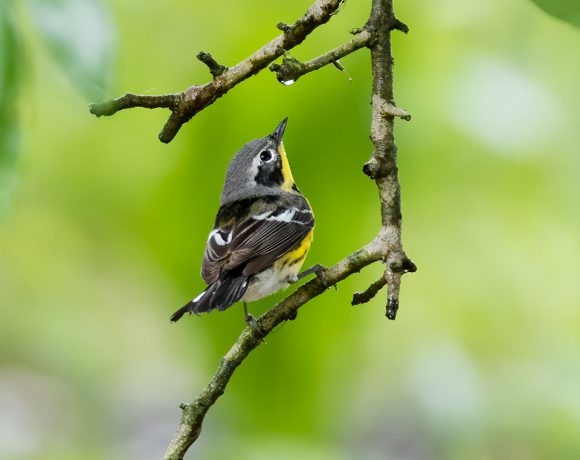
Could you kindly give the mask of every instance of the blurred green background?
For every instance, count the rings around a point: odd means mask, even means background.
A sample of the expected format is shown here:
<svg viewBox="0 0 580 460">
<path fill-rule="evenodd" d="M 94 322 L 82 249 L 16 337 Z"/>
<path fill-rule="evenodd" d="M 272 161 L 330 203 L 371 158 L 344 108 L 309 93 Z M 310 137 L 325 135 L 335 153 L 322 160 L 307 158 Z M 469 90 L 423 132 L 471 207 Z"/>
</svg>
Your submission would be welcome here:
<svg viewBox="0 0 580 460">
<path fill-rule="evenodd" d="M 220 63 L 233 65 L 277 34 L 276 22 L 293 22 L 312 1 L 276 2 L 245 0 L 186 1 L 2 0 L 0 4 L 0 421 L 0 459 L 160 459 L 178 423 L 179 403 L 189 401 L 200 391 L 244 326 L 241 307 L 169 324 L 169 315 L 204 287 L 198 271 L 206 238 L 212 225 L 228 160 L 244 142 L 269 133 L 283 117 L 290 116 L 285 141 L 295 178 L 313 206 L 317 220 L 315 242 L 306 264 L 331 264 L 373 238 L 380 224 L 376 186 L 360 172 L 370 153 L 370 73 L 368 52 L 364 50 L 341 60 L 351 78 L 329 66 L 286 88 L 267 70 L 245 82 L 187 123 L 169 146 L 156 140 L 168 112 L 134 109 L 100 120 L 88 113 L 88 104 L 129 92 L 157 94 L 208 81 L 208 70 L 193 57 L 200 50 L 210 51 Z M 278 329 L 245 362 L 205 421 L 203 433 L 187 457 L 205 459 L 409 460 L 438 459 L 579 459 L 580 398 L 578 284 L 579 108 L 579 31 L 527 0 L 397 2 L 397 15 L 412 28 L 408 36 L 393 33 L 396 102 L 414 115 L 411 123 L 396 122 L 403 201 L 405 248 L 420 270 L 404 277 L 397 322 L 384 318 L 385 291 L 366 306 L 350 307 L 351 293 L 365 288 L 381 274 L 381 265 L 371 266 L 303 307 L 296 320 Z M 292 53 L 304 61 L 348 40 L 350 29 L 365 23 L 370 2 L 350 0 L 331 21 Z M 572 2 L 559 1 L 550 12 L 578 24 Z M 254 314 L 266 311 L 282 294 L 250 305 Z"/>
</svg>

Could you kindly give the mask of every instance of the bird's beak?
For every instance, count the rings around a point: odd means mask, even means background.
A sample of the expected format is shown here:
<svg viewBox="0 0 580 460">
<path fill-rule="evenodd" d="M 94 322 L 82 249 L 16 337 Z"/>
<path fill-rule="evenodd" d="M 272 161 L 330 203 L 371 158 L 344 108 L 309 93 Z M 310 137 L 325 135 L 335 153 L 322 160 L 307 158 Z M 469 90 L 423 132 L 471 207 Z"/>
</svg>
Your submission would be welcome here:
<svg viewBox="0 0 580 460">
<path fill-rule="evenodd" d="M 281 143 L 283 135 L 284 134 L 287 123 L 288 117 L 286 117 L 277 127 L 271 136 L 276 142 L 277 146 Z"/>
</svg>

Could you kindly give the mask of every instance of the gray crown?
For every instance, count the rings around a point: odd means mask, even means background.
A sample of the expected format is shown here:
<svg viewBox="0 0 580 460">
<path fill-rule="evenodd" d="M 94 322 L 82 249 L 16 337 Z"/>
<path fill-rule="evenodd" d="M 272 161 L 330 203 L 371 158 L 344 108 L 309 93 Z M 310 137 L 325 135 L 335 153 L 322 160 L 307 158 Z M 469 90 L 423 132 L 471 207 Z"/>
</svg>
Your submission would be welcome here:
<svg viewBox="0 0 580 460">
<path fill-rule="evenodd" d="M 267 149 L 277 149 L 285 130 L 287 118 L 281 122 L 273 133 L 263 138 L 253 140 L 244 145 L 234 156 L 230 162 L 227 169 L 225 182 L 220 199 L 220 205 L 223 206 L 239 200 L 264 196 L 269 195 L 282 195 L 284 192 L 280 189 L 265 186 L 256 183 L 254 177 L 256 173 L 252 171 L 254 160 L 260 151 Z"/>
</svg>

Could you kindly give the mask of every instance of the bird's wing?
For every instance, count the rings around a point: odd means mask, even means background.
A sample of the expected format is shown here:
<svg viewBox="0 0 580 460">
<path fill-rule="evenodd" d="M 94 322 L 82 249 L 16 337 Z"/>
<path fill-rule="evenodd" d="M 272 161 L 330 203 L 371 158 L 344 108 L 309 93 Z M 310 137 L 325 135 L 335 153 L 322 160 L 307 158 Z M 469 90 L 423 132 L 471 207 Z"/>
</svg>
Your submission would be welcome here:
<svg viewBox="0 0 580 460">
<path fill-rule="evenodd" d="M 278 207 L 273 210 L 250 216 L 232 228 L 216 228 L 211 232 L 207 243 L 202 265 L 202 276 L 209 285 L 219 279 L 221 273 L 225 270 L 247 276 L 257 273 L 271 265 L 279 258 L 296 246 L 307 236 L 314 226 L 314 220 L 311 209 L 303 207 Z"/>
</svg>

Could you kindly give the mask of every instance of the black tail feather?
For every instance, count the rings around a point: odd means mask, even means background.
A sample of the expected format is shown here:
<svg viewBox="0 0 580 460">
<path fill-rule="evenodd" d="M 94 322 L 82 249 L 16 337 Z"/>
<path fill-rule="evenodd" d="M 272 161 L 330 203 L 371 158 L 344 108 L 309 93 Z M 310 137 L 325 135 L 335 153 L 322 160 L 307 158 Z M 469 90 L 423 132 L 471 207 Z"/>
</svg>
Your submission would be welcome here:
<svg viewBox="0 0 580 460">
<path fill-rule="evenodd" d="M 203 312 L 209 312 L 215 309 L 222 311 L 228 308 L 239 300 L 243 296 L 247 289 L 248 281 L 248 277 L 239 277 L 219 280 L 207 287 L 204 292 L 175 312 L 170 318 L 172 322 L 176 322 L 186 313 L 192 313 L 199 314 Z"/>
<path fill-rule="evenodd" d="M 192 303 L 190 302 L 178 310 L 174 313 L 172 315 L 170 318 L 170 322 L 175 322 L 179 320 L 185 313 L 190 312 L 191 314 L 190 304 Z"/>
<path fill-rule="evenodd" d="M 211 309 L 216 309 L 223 311 L 241 299 L 247 289 L 248 280 L 247 277 L 239 277 L 220 281 L 213 284 L 221 283 L 214 292 Z"/>
</svg>

